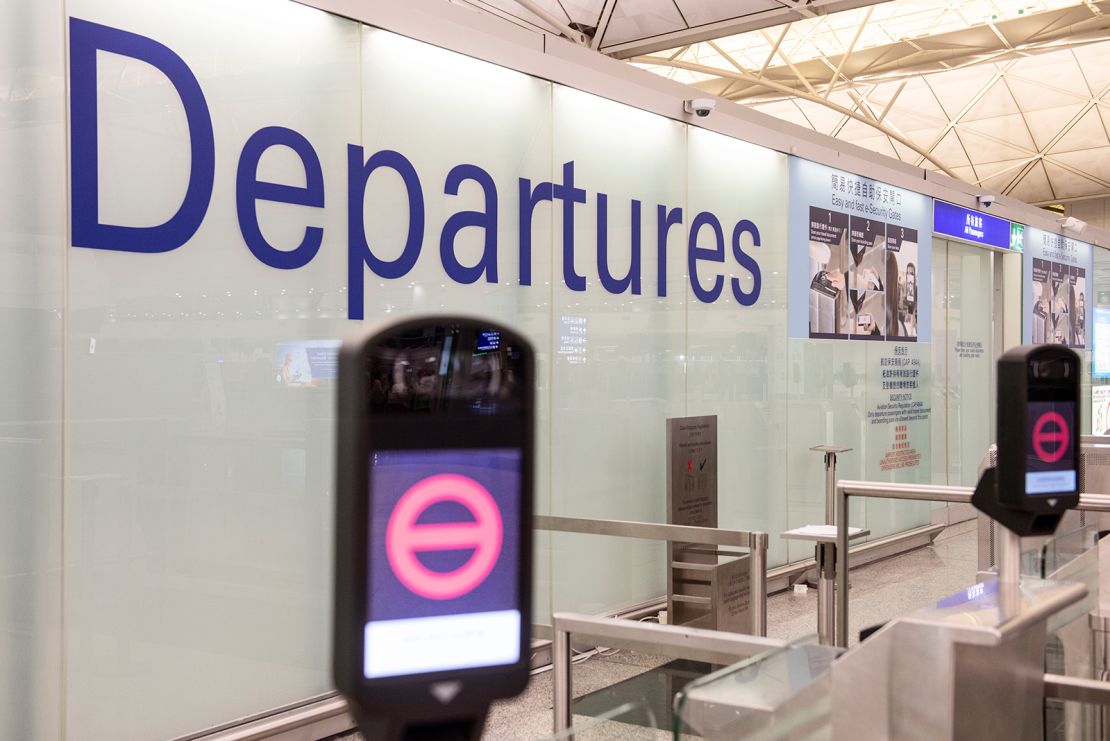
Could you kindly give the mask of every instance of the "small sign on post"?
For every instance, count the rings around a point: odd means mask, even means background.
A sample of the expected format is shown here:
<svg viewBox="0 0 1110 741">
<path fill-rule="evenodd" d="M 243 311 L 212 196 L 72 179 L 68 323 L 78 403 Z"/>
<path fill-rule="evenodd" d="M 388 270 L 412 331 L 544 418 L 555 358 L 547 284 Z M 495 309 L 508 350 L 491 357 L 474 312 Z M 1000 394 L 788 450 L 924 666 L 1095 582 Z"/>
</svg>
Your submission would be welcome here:
<svg viewBox="0 0 1110 741">
<path fill-rule="evenodd" d="M 749 633 L 751 629 L 749 554 L 722 561 L 715 546 L 676 542 L 668 544 L 668 614 L 673 624 Z M 713 528 L 718 527 L 718 482 L 717 417 L 709 416 L 667 419 L 667 491 L 668 517 L 671 524 Z"/>
</svg>

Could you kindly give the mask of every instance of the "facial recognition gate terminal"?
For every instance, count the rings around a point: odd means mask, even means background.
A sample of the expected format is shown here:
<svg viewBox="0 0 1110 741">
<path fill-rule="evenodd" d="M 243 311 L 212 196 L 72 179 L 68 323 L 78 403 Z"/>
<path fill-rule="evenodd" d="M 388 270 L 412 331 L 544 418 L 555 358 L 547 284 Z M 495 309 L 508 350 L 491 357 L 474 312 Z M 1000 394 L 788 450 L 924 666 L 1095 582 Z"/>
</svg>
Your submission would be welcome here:
<svg viewBox="0 0 1110 741">
<path fill-rule="evenodd" d="M 996 466 L 984 470 L 972 497 L 972 504 L 1003 526 L 998 560 L 999 586 L 999 606 L 1003 617 L 1015 616 L 1020 609 L 1020 537 L 1053 535 L 1067 510 L 1079 504 L 1080 459 L 1079 430 L 1079 379 L 1082 365 L 1076 352 L 1058 345 L 1024 345 L 1005 352 L 998 361 Z"/>
<path fill-rule="evenodd" d="M 432 317 L 398 323 L 345 343 L 340 352 L 338 378 L 337 497 L 333 672 L 336 687 L 346 696 L 354 716 L 367 739 L 478 739 L 491 701 L 519 693 L 527 683 L 531 619 L 534 398 L 534 354 L 529 344 L 515 332 L 487 321 L 453 317 Z"/>
<path fill-rule="evenodd" d="M 1080 459 L 1079 357 L 1073 350 L 1057 345 L 1025 345 L 1005 352 L 998 360 L 997 465 L 984 471 L 972 500 L 974 505 L 1020 537 L 1053 534 L 1064 513 L 1079 503 Z"/>
</svg>

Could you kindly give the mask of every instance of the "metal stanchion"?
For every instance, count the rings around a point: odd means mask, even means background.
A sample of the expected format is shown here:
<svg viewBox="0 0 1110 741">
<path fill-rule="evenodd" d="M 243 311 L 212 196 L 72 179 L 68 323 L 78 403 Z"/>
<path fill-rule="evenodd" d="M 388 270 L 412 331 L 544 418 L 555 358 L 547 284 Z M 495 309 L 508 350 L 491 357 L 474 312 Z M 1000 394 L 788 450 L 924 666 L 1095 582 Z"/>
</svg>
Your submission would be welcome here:
<svg viewBox="0 0 1110 741">
<path fill-rule="evenodd" d="M 817 570 L 818 580 L 817 584 L 818 612 L 821 618 L 818 624 L 818 637 L 820 645 L 830 645 L 834 642 L 835 622 L 835 563 L 836 543 L 822 542 L 817 545 Z"/>
<path fill-rule="evenodd" d="M 836 636 L 835 645 L 845 648 L 848 646 L 848 591 L 849 573 L 848 548 L 849 534 L 848 493 L 841 485 L 835 494 L 837 535 L 836 548 L 836 564 L 837 568 L 835 601 L 836 605 L 835 628 Z"/>
<path fill-rule="evenodd" d="M 570 635 L 556 626 L 553 633 L 552 656 L 554 731 L 557 733 L 570 728 L 572 720 L 571 709 L 572 688 Z"/>
<path fill-rule="evenodd" d="M 752 633 L 757 636 L 767 636 L 767 554 L 769 542 L 769 534 L 760 532 L 752 534 L 749 569 L 750 569 L 751 625 Z"/>
<path fill-rule="evenodd" d="M 835 500 L 836 488 L 836 476 L 837 454 L 852 451 L 851 447 L 840 447 L 832 445 L 811 446 L 810 451 L 823 452 L 825 467 L 825 518 L 826 524 L 835 524 L 836 508 Z"/>
<path fill-rule="evenodd" d="M 998 530 L 1001 537 L 998 568 L 999 580 L 999 605 L 1001 622 L 1017 617 L 1021 607 L 1020 572 L 1021 538 L 1006 527 L 999 526 Z"/>
</svg>

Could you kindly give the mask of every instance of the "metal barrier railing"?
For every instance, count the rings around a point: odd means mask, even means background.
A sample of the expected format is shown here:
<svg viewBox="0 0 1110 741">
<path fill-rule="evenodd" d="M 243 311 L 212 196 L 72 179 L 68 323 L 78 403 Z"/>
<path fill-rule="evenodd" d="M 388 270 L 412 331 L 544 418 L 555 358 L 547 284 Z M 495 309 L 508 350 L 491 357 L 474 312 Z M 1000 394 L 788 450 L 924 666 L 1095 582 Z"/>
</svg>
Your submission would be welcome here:
<svg viewBox="0 0 1110 741">
<path fill-rule="evenodd" d="M 766 636 L 767 594 L 767 553 L 769 542 L 768 534 L 764 532 L 629 521 L 605 520 L 547 515 L 535 515 L 534 520 L 535 529 L 539 530 L 608 536 L 742 548 L 750 550 L 750 560 L 749 564 L 752 625 L 752 633 L 758 636 Z"/>
<path fill-rule="evenodd" d="M 553 617 L 553 687 L 554 731 L 558 733 L 570 728 L 572 720 L 571 635 L 608 647 L 643 651 L 648 653 L 726 665 L 770 650 L 786 648 L 788 641 L 711 630 L 567 613 L 555 613 Z"/>
<path fill-rule="evenodd" d="M 850 497 L 858 497 L 964 503 L 970 503 L 974 487 L 908 484 L 842 480 L 837 483 L 836 496 L 836 517 L 837 537 L 835 602 L 836 610 L 835 629 L 837 646 L 848 647 L 848 589 L 849 555 L 848 541 L 849 513 L 848 501 Z M 1076 509 L 1085 511 L 1110 512 L 1110 495 L 1082 493 Z"/>
</svg>

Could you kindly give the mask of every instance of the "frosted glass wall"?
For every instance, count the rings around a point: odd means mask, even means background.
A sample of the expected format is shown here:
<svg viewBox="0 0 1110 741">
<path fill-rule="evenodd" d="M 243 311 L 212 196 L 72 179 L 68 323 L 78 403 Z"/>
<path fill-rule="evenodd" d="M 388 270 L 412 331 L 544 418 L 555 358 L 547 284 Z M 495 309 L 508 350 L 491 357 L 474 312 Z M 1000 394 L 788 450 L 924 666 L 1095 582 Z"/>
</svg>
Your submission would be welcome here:
<svg viewBox="0 0 1110 741">
<path fill-rule="evenodd" d="M 0 0 L 0 161 L 0 334 L 5 346 L 4 381 L 0 386 L 0 699 L 0 739 L 57 739 L 60 732 L 61 673 L 62 459 L 62 357 L 65 232 L 65 110 L 61 4 Z"/>
<path fill-rule="evenodd" d="M 183 734 L 328 691 L 335 399 L 331 378 L 307 376 L 289 364 L 305 346 L 325 346 L 376 322 L 417 313 L 454 311 L 491 316 L 524 332 L 538 350 L 537 510 L 578 517 L 665 522 L 665 421 L 672 416 L 718 414 L 721 526 L 770 532 L 772 566 L 813 555 L 810 547 L 780 541 L 780 530 L 824 520 L 823 458 L 807 448 L 831 440 L 856 448 L 841 459 L 841 477 L 936 480 L 935 456 L 917 469 L 883 473 L 874 462 L 892 442 L 867 430 L 868 399 L 879 394 L 879 348 L 865 343 L 787 339 L 787 156 L 287 2 L 68 0 L 67 15 L 149 38 L 179 56 L 203 93 L 213 132 L 213 187 L 202 221 L 182 246 L 156 253 L 74 247 L 67 240 L 66 19 L 58 6 L 0 0 L 0 101 L 0 174 L 0 322 L 11 339 L 8 382 L 0 393 L 0 452 L 9 484 L 0 491 L 0 738 L 79 739 L 150 739 Z M 173 217 L 196 163 L 180 88 L 157 66 L 118 52 L 96 54 L 98 220 L 110 224 L 151 227 Z M 552 610 L 608 612 L 664 594 L 663 544 L 564 534 L 538 535 L 535 617 L 545 623 Z M 261 129 L 286 143 L 266 150 L 245 177 L 323 193 L 318 203 L 246 202 L 260 225 L 248 247 L 236 182 L 244 178 L 240 154 Z M 852 517 L 880 535 L 927 522 L 929 506 L 857 501 Z M 935 337 L 908 349 L 926 370 L 924 385 L 943 383 L 946 347 Z M 319 229 L 319 250 L 300 266 L 264 264 L 252 251 L 289 261 Z M 398 277 L 365 266 L 357 241 L 386 266 L 413 261 Z M 440 238 L 461 211 L 483 216 Z M 391 164 L 352 178 L 381 151 Z M 934 411 L 932 440 L 945 440 Z"/>
</svg>

